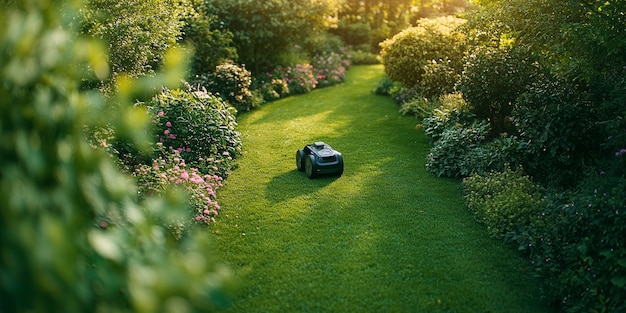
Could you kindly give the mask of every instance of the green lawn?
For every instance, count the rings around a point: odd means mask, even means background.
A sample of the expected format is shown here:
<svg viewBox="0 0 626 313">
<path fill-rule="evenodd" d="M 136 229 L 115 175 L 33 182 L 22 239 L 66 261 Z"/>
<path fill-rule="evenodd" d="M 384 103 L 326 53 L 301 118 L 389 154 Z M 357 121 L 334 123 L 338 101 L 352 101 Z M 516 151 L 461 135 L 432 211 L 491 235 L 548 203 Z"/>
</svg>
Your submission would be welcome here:
<svg viewBox="0 0 626 313">
<path fill-rule="evenodd" d="M 423 132 L 415 128 L 417 121 L 411 117 L 399 116 L 396 105 L 387 97 L 374 96 L 371 92 L 383 74 L 382 66 L 358 66 L 352 68 L 344 84 L 267 104 L 258 110 L 240 115 L 239 124 L 243 137 L 244 153 L 235 170 L 217 194 L 223 208 L 217 222 L 211 228 L 217 258 L 228 265 L 238 278 L 239 284 L 228 312 L 543 312 L 549 311 L 539 299 L 538 284 L 524 260 L 510 248 L 488 237 L 482 225 L 478 224 L 464 207 L 459 181 L 437 178 L 424 171 L 425 156 L 429 147 Z M 310 180 L 295 168 L 295 151 L 314 141 L 325 141 L 344 154 L 345 175 Z"/>
</svg>

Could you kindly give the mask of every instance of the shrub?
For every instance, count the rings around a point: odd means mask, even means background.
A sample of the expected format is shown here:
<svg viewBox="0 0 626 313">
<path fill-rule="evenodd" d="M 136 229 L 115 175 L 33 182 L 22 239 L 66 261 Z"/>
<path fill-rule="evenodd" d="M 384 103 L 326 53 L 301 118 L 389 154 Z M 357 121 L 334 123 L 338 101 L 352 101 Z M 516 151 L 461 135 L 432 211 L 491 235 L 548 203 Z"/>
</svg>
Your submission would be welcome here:
<svg viewBox="0 0 626 313">
<path fill-rule="evenodd" d="M 320 88 L 337 84 L 343 82 L 345 79 L 350 63 L 349 61 L 345 59 L 343 55 L 339 53 L 323 53 L 315 56 L 312 61 L 311 64 L 317 77 L 318 83 L 316 87 Z"/>
<path fill-rule="evenodd" d="M 418 96 L 402 104 L 401 105 L 399 111 L 402 115 L 412 114 L 418 119 L 422 119 L 431 114 L 434 107 L 438 105 L 436 102 L 430 101 L 424 97 Z"/>
<path fill-rule="evenodd" d="M 301 94 L 309 92 L 313 90 L 317 86 L 318 82 L 317 78 L 314 72 L 313 66 L 309 64 L 297 64 L 297 65 L 284 68 L 279 68 L 279 70 L 282 74 L 282 76 L 288 84 L 289 92 L 292 94 Z"/>
<path fill-rule="evenodd" d="M 459 73 L 452 67 L 450 60 L 444 59 L 440 59 L 438 60 L 431 60 L 424 65 L 424 72 L 420 81 L 417 87 L 422 95 L 430 99 L 435 99 L 439 97 L 453 92 L 456 84 L 460 77 Z"/>
<path fill-rule="evenodd" d="M 203 91 L 166 90 L 155 97 L 146 105 L 153 117 L 154 129 L 154 135 L 158 143 L 162 144 L 167 149 L 176 149 L 188 164 L 206 174 L 216 174 L 225 179 L 234 167 L 234 160 L 241 150 L 241 137 L 238 131 L 233 109 L 218 98 Z M 158 155 L 162 150 L 156 149 Z"/>
<path fill-rule="evenodd" d="M 521 227 L 528 226 L 533 218 L 541 212 L 543 205 L 539 186 L 533 183 L 529 177 L 523 175 L 521 168 L 514 170 L 507 166 L 502 172 L 492 171 L 485 175 L 474 174 L 463 180 L 465 202 L 469 210 L 478 220 L 486 225 L 490 234 L 497 238 L 501 238 L 510 233 L 518 231 Z"/>
<path fill-rule="evenodd" d="M 573 190 L 564 192 L 554 191 L 548 195 L 545 210 L 533 220 L 532 224 L 514 237 L 520 248 L 528 253 L 537 272 L 545 281 L 544 292 L 548 298 L 563 308 L 565 312 L 621 312 L 626 310 L 626 305 L 623 300 L 626 296 L 626 216 L 623 211 L 626 206 L 626 180 L 622 177 L 593 174 Z"/>
<path fill-rule="evenodd" d="M 506 164 L 514 167 L 520 166 L 525 163 L 526 157 L 528 153 L 528 142 L 520 140 L 517 136 L 510 136 L 504 135 L 502 136 L 491 140 L 480 147 L 482 154 L 475 156 L 475 171 L 480 174 L 482 174 L 493 170 L 500 171 L 504 170 Z"/>
<path fill-rule="evenodd" d="M 494 135 L 505 132 L 511 133 L 514 129 L 509 121 L 515 101 L 533 81 L 537 70 L 533 60 L 528 57 L 526 51 L 507 49 L 480 48 L 466 58 L 466 64 L 461 78 L 457 87 L 471 107 L 472 112 L 476 114 L 478 118 L 490 121 Z"/>
<path fill-rule="evenodd" d="M 385 68 L 385 72 L 392 80 L 400 82 L 408 88 L 417 86 L 423 78 L 427 65 L 432 64 L 432 60 L 445 60 L 448 67 L 456 73 L 460 73 L 463 67 L 464 47 L 464 36 L 454 30 L 466 21 L 465 20 L 452 17 L 443 17 L 441 18 L 420 20 L 417 26 L 409 28 L 382 43 L 381 58 Z"/>
<path fill-rule="evenodd" d="M 214 72 L 208 75 L 202 75 L 196 78 L 196 83 L 205 88 L 209 91 L 216 94 L 231 105 L 235 107 L 238 111 L 248 111 L 260 105 L 260 103 L 254 103 L 254 98 L 250 89 L 252 79 L 251 74 L 243 65 L 241 66 L 229 62 L 217 66 Z"/>
<path fill-rule="evenodd" d="M 377 86 L 371 92 L 377 95 L 388 96 L 392 95 L 390 94 L 401 87 L 401 84 L 398 82 L 392 81 L 388 76 L 384 75 L 382 79 L 378 82 Z"/>
<path fill-rule="evenodd" d="M 183 4 L 148 0 L 125 1 L 113 0 L 100 0 L 98 1 L 85 1 L 85 7 L 81 10 L 83 23 L 82 28 L 83 33 L 105 41 L 109 48 L 108 59 L 114 78 L 121 74 L 136 77 L 156 74 L 168 48 L 175 47 L 180 36 L 183 25 Z"/>
<path fill-rule="evenodd" d="M 425 118 L 422 123 L 422 127 L 427 135 L 433 143 L 439 139 L 446 128 L 456 127 L 457 126 L 470 125 L 476 118 L 474 114 L 469 112 L 469 109 L 461 94 L 456 93 L 439 97 L 439 106 L 433 110 L 431 116 Z"/>
<path fill-rule="evenodd" d="M 256 90 L 259 90 L 264 101 L 270 101 L 278 99 L 285 96 L 289 95 L 289 87 L 286 80 L 283 77 L 282 73 L 276 70 L 271 73 L 265 74 L 254 80 L 253 80 Z"/>
<path fill-rule="evenodd" d="M 350 46 L 366 45 L 369 46 L 372 40 L 372 30 L 370 24 L 366 22 L 351 22 L 347 19 L 341 19 L 338 24 L 336 28 L 331 30 L 331 34 L 332 33 L 340 37 L 343 41 L 345 43 Z"/>
<path fill-rule="evenodd" d="M 211 29 L 211 22 L 215 17 L 206 15 L 208 14 L 201 11 L 205 8 L 198 5 L 196 8 L 190 8 L 184 18 L 185 24 L 183 28 L 183 41 L 193 46 L 194 53 L 190 63 L 190 69 L 193 76 L 200 75 L 211 72 L 219 65 L 224 63 L 228 60 L 234 60 L 238 57 L 237 52 L 233 45 L 233 41 L 234 35 L 229 31 L 222 29 Z"/>
<path fill-rule="evenodd" d="M 478 150 L 484 141 L 489 130 L 489 123 L 482 121 L 476 121 L 467 126 L 461 125 L 460 124 L 445 128 L 434 144 L 427 156 L 426 169 L 437 176 L 442 177 L 465 177 L 475 172 L 476 164 L 483 156 L 476 155 L 483 150 Z"/>
<path fill-rule="evenodd" d="M 368 65 L 379 64 L 381 63 L 379 55 L 368 51 L 357 50 L 353 50 L 349 52 L 349 58 L 352 64 L 357 65 Z"/>
<path fill-rule="evenodd" d="M 164 194 L 174 186 L 180 186 L 188 193 L 191 211 L 180 218 L 172 224 L 166 225 L 178 240 L 187 232 L 192 220 L 204 224 L 208 224 L 214 222 L 220 208 L 215 197 L 217 189 L 222 186 L 222 177 L 215 175 L 203 174 L 196 168 L 191 167 L 185 163 L 176 149 L 169 152 L 165 152 L 161 153 L 167 157 L 160 156 L 153 161 L 152 165 L 143 164 L 136 167 L 132 174 L 136 179 L 139 187 L 138 191 L 141 198 L 157 194 Z"/>
<path fill-rule="evenodd" d="M 528 143 L 528 149 L 525 156 L 527 160 L 524 164 L 525 169 L 537 180 L 545 184 L 560 186 L 572 186 L 578 179 L 583 171 L 583 165 L 592 163 L 594 159 L 598 159 L 594 152 L 601 151 L 599 138 L 605 138 L 609 136 L 601 133 L 601 110 L 590 100 L 590 96 L 578 86 L 568 82 L 556 81 L 544 77 L 518 98 L 512 114 L 512 120 L 521 139 Z"/>
</svg>

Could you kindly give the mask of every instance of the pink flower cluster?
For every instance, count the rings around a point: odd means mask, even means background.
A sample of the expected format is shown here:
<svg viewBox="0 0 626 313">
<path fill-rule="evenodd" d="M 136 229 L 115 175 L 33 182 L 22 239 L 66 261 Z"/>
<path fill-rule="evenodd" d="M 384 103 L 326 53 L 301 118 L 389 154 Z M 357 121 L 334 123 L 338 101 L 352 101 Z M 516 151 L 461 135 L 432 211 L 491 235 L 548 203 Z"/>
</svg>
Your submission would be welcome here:
<svg viewBox="0 0 626 313">
<path fill-rule="evenodd" d="M 164 191 L 171 184 L 179 185 L 186 189 L 190 196 L 190 202 L 194 211 L 194 220 L 201 223 L 208 224 L 215 221 L 215 218 L 221 208 L 216 200 L 216 190 L 222 186 L 223 178 L 217 175 L 202 174 L 196 168 L 188 167 L 185 161 L 177 150 L 173 150 L 170 158 L 164 159 L 161 157 L 153 161 L 152 167 L 146 166 L 137 168 L 134 173 L 140 184 L 140 191 L 149 194 Z"/>
<path fill-rule="evenodd" d="M 173 132 L 172 128 L 173 124 L 170 121 L 166 121 L 165 125 L 167 128 L 163 131 L 163 135 L 158 135 L 159 143 L 164 144 L 169 143 L 169 149 L 178 151 L 179 153 L 186 152 L 188 153 L 192 151 L 192 149 L 188 147 L 187 148 L 183 147 L 175 147 L 177 146 L 171 142 L 177 139 L 177 135 Z M 162 110 L 157 113 L 157 118 L 159 119 L 165 116 L 165 114 Z M 155 124 L 159 124 L 159 120 L 154 120 L 153 123 Z"/>
</svg>

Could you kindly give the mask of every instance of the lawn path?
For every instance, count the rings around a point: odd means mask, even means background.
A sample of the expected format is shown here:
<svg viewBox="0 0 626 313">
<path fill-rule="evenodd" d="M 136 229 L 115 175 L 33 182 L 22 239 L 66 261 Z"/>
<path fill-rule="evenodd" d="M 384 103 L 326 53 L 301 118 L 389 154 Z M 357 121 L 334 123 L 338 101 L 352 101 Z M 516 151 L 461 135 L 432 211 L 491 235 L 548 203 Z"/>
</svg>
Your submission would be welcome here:
<svg viewBox="0 0 626 313">
<path fill-rule="evenodd" d="M 389 99 L 370 93 L 384 73 L 382 66 L 358 66 L 352 68 L 344 84 L 276 101 L 239 117 L 239 129 L 243 135 L 244 153 L 238 162 L 239 166 L 226 181 L 218 196 L 222 211 L 210 234 L 215 244 L 216 257 L 231 268 L 240 281 L 229 312 L 548 312 L 539 300 L 538 287 L 527 264 L 511 249 L 488 237 L 483 227 L 474 221 L 463 205 L 459 181 L 433 177 L 424 170 L 425 155 L 429 147 L 422 131 L 415 128 L 418 121 L 398 114 L 396 105 Z M 345 165 L 344 176 L 310 180 L 295 168 L 295 151 L 314 141 L 324 141 L 343 153 Z"/>
</svg>

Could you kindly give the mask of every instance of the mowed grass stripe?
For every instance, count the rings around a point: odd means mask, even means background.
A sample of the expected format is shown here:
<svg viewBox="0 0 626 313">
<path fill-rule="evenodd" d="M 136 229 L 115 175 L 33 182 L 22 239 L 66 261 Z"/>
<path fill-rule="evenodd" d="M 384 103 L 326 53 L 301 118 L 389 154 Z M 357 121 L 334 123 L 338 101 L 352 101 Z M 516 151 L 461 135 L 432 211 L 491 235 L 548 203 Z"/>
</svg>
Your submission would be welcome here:
<svg viewBox="0 0 626 313">
<path fill-rule="evenodd" d="M 416 130 L 416 119 L 398 115 L 396 106 L 389 98 L 372 95 L 371 91 L 383 75 L 382 66 L 357 66 L 352 68 L 344 84 L 276 101 L 239 117 L 239 128 L 243 135 L 244 153 L 239 160 L 239 168 L 234 171 L 217 195 L 223 209 L 217 223 L 211 226 L 217 257 L 233 269 L 240 282 L 229 312 L 547 312 L 539 299 L 538 288 L 527 265 L 515 252 L 487 236 L 483 226 L 476 223 L 464 207 L 459 181 L 435 178 L 424 170 L 424 159 L 429 147 L 422 131 Z M 295 151 L 314 141 L 324 141 L 343 153 L 345 164 L 344 176 L 310 180 L 295 168 Z"/>
</svg>

